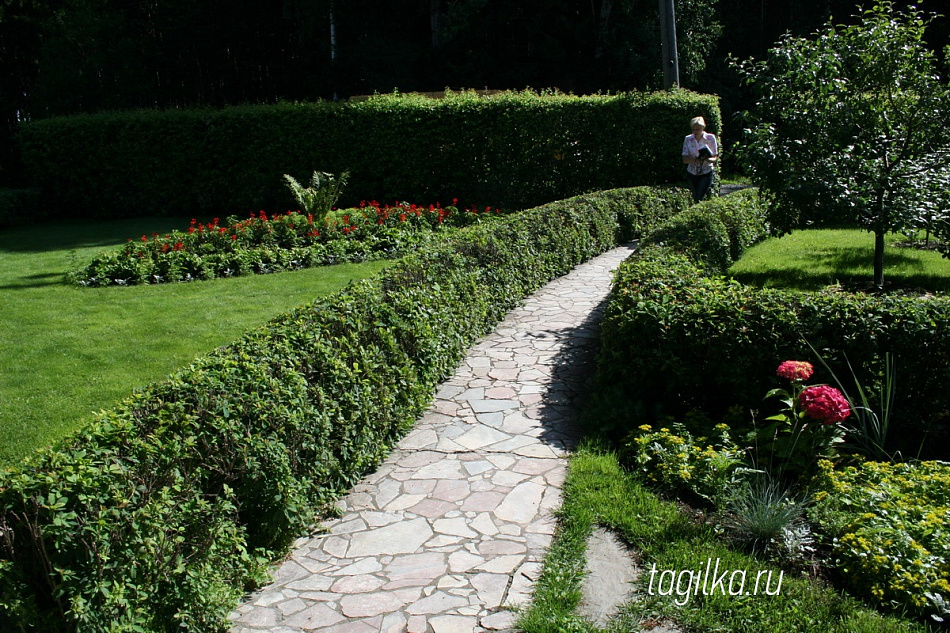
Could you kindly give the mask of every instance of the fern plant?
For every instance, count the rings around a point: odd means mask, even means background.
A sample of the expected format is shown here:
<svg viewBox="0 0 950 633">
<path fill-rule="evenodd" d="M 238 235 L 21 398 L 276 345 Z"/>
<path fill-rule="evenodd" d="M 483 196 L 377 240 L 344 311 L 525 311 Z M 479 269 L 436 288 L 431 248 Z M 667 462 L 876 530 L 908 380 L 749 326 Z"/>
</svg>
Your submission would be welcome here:
<svg viewBox="0 0 950 633">
<path fill-rule="evenodd" d="M 344 171 L 339 176 L 326 172 L 313 171 L 310 187 L 305 187 L 289 174 L 283 174 L 293 194 L 300 205 L 303 212 L 311 215 L 322 224 L 340 196 L 349 179 L 349 171 Z"/>
</svg>

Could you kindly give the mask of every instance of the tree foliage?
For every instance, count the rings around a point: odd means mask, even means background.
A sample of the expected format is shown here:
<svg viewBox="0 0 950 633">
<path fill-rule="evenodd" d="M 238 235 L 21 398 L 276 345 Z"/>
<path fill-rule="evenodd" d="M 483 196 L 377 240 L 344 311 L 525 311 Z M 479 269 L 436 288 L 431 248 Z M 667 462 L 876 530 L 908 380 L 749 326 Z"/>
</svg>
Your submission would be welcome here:
<svg viewBox="0 0 950 633">
<path fill-rule="evenodd" d="M 762 62 L 750 60 L 735 64 L 746 82 L 758 97 L 753 111 L 744 113 L 747 124 L 744 154 L 754 181 L 769 198 L 772 228 L 780 235 L 808 222 L 825 221 L 856 223 L 875 234 L 874 281 L 879 288 L 883 285 L 883 251 L 885 233 L 919 226 L 924 211 L 935 213 L 949 177 L 950 146 L 942 137 L 947 118 L 949 90 L 937 74 L 934 54 L 924 45 L 923 34 L 930 20 L 916 11 L 897 12 L 890 1 L 882 1 L 861 14 L 861 19 L 851 26 L 837 26 L 830 22 L 812 38 L 783 37 Z"/>
</svg>

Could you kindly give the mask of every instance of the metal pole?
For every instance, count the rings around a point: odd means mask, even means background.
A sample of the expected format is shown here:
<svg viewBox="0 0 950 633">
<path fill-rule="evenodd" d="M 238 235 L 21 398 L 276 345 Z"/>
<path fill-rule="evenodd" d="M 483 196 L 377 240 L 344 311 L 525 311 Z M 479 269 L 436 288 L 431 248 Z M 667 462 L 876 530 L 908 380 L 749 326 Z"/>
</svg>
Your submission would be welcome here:
<svg viewBox="0 0 950 633">
<path fill-rule="evenodd" d="M 336 89 L 336 81 L 337 41 L 336 21 L 334 9 L 334 0 L 330 0 L 329 7 L 330 35 L 331 76 L 332 87 L 333 91 L 333 100 L 335 103 L 338 99 L 338 95 Z"/>
<path fill-rule="evenodd" d="M 680 87 L 678 60 L 678 54 L 676 36 L 676 28 L 674 0 L 659 0 L 659 7 L 661 38 L 661 51 L 664 80 L 664 89 L 668 90 L 674 86 Z"/>
</svg>

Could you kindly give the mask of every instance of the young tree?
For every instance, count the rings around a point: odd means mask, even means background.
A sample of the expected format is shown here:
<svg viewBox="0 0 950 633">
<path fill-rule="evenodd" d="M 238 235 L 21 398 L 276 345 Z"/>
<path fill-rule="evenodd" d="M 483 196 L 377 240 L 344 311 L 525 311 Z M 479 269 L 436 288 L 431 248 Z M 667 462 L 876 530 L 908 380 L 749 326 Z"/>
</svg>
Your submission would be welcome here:
<svg viewBox="0 0 950 633">
<path fill-rule="evenodd" d="M 889 0 L 883 0 L 862 14 L 853 26 L 836 26 L 830 22 L 812 39 L 784 36 L 762 62 L 748 61 L 735 64 L 746 83 L 756 91 L 757 101 L 753 111 L 744 113 L 748 124 L 743 154 L 754 181 L 770 201 L 770 217 L 774 231 L 780 235 L 811 221 L 826 219 L 853 221 L 875 234 L 874 286 L 883 287 L 884 235 L 916 226 L 924 209 L 932 213 L 941 189 L 934 182 L 948 184 L 950 145 L 945 133 L 950 113 L 950 90 L 937 74 L 934 54 L 924 45 L 923 34 L 930 20 L 917 12 L 897 13 Z"/>
</svg>

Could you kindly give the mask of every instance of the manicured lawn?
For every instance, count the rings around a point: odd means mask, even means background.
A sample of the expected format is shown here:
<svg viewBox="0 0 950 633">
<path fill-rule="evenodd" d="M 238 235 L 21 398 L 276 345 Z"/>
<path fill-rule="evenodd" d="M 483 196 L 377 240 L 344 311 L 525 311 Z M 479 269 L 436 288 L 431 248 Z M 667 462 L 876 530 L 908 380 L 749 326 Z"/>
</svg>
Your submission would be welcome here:
<svg viewBox="0 0 950 633">
<path fill-rule="evenodd" d="M 839 283 L 858 287 L 871 283 L 874 235 L 861 230 L 813 229 L 797 231 L 781 238 L 771 238 L 749 249 L 728 271 L 730 275 L 742 282 L 763 287 L 797 288 L 803 290 L 816 290 Z M 889 245 L 885 253 L 885 284 L 905 288 L 924 288 L 946 292 L 950 290 L 950 259 L 943 258 L 938 252 L 896 247 L 892 244 L 904 239 L 898 235 L 888 240 Z"/>
<path fill-rule="evenodd" d="M 98 251 L 123 244 L 129 237 L 186 228 L 191 218 L 147 218 L 123 221 L 50 224 L 0 232 L 0 376 L 0 464 L 9 464 L 60 438 L 91 419 L 91 413 L 108 407 L 133 390 L 168 375 L 194 358 L 228 342 L 286 310 L 342 288 L 351 280 L 368 277 L 386 266 L 386 262 L 341 265 L 276 274 L 154 286 L 83 288 L 64 285 L 63 274 L 84 264 Z"/>
<path fill-rule="evenodd" d="M 685 631 L 715 631 L 723 633 L 919 633 L 935 630 L 922 623 L 882 614 L 850 597 L 793 571 L 786 571 L 723 545 L 710 524 L 697 522 L 680 511 L 673 503 L 662 500 L 622 469 L 615 455 L 589 444 L 572 457 L 560 517 L 560 525 L 534 590 L 534 600 L 521 614 L 519 624 L 526 633 L 589 632 L 601 630 L 575 615 L 583 580 L 586 539 L 596 525 L 608 527 L 636 549 L 641 558 L 638 597 L 624 606 L 607 631 L 620 632 L 647 630 L 659 620 L 673 620 Z M 678 575 L 684 572 L 705 573 L 708 561 L 718 562 L 720 576 L 728 569 L 729 575 L 718 587 L 715 580 L 688 588 L 690 577 L 682 577 L 679 591 L 657 581 L 651 590 L 651 570 L 655 569 L 654 581 L 668 570 Z M 764 579 L 757 593 L 752 580 L 760 576 Z M 742 576 L 747 580 L 743 591 L 739 591 Z"/>
</svg>

